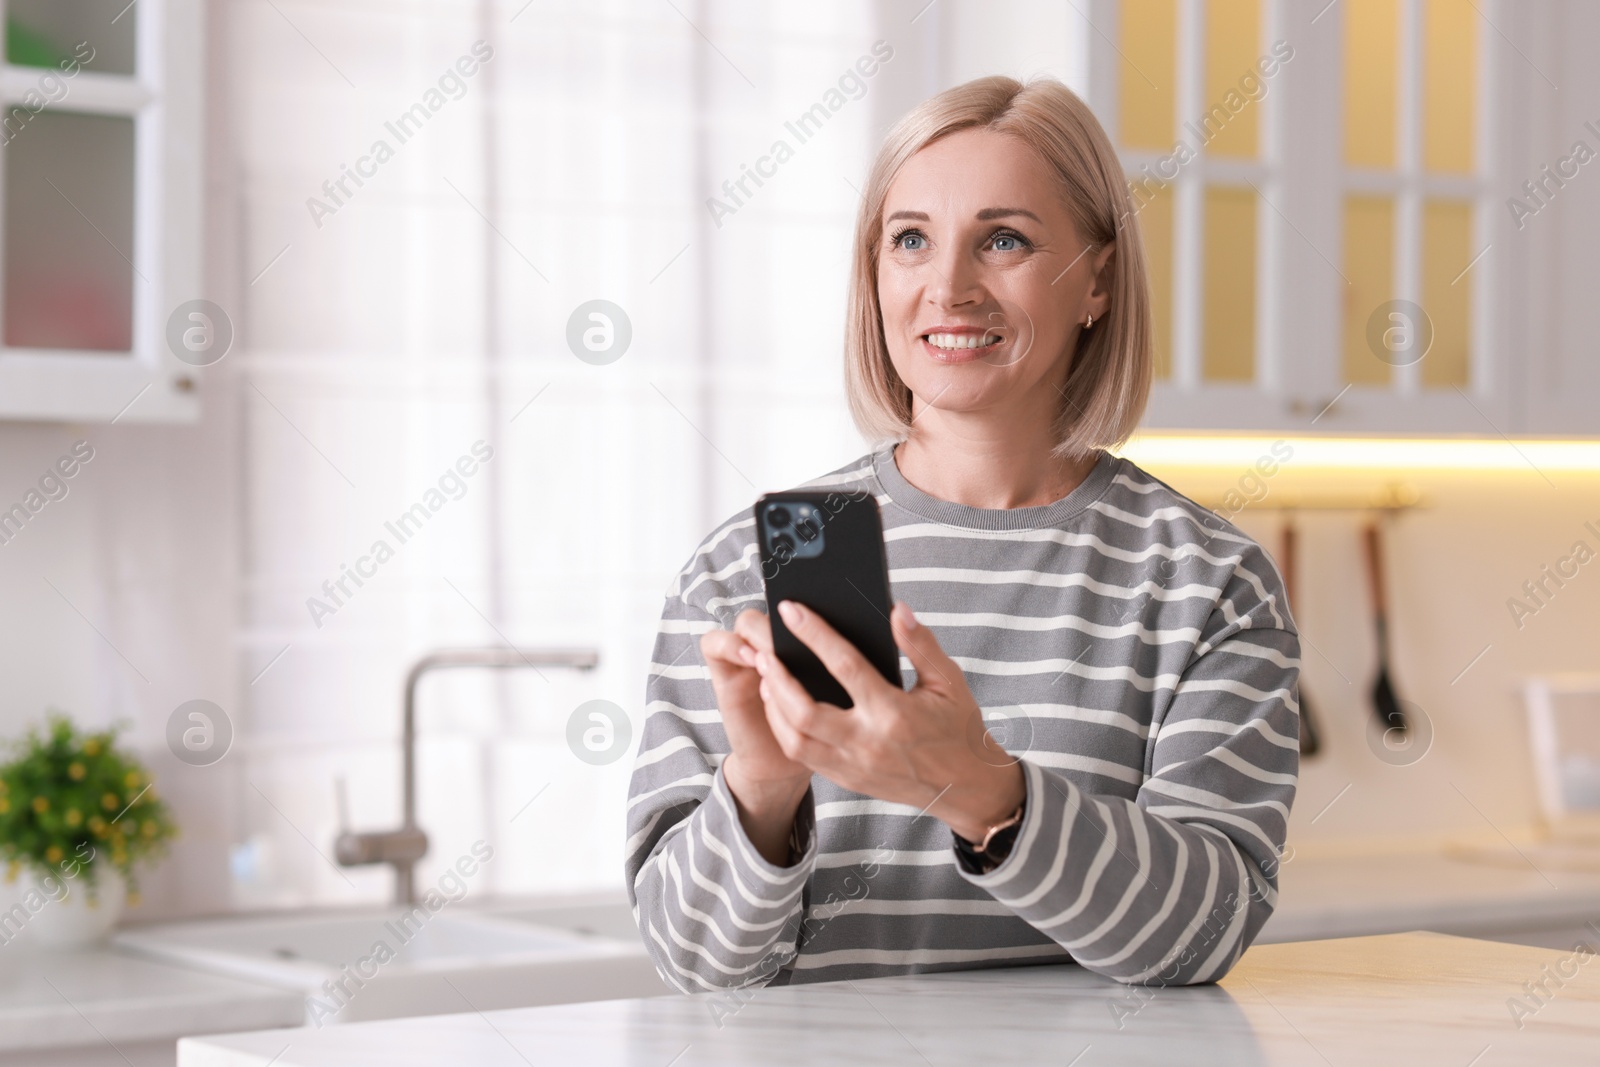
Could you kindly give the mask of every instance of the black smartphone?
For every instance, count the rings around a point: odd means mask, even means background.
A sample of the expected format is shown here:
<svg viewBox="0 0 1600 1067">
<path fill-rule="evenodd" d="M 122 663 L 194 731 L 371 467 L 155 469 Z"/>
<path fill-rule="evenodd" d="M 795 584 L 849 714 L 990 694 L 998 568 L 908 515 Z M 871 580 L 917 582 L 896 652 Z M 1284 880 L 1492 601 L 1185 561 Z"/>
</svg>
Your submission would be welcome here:
<svg viewBox="0 0 1600 1067">
<path fill-rule="evenodd" d="M 856 647 L 890 683 L 901 688 L 900 655 L 890 624 L 891 601 L 881 519 L 876 501 L 869 492 L 820 489 L 765 494 L 755 505 L 754 515 L 775 654 L 815 700 L 846 708 L 854 706 L 850 696 L 809 648 L 788 630 L 776 609 L 779 602 L 791 599 L 813 610 Z"/>
</svg>

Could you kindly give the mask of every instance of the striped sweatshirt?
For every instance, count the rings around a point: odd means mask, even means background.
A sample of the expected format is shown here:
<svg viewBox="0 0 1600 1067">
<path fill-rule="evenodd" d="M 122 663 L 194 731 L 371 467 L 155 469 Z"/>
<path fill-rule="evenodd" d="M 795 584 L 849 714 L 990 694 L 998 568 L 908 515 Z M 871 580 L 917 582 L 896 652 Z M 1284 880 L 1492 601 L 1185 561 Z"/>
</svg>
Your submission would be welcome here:
<svg viewBox="0 0 1600 1067">
<path fill-rule="evenodd" d="M 1064 499 L 1038 508 L 980 509 L 938 500 L 909 484 L 886 449 L 803 486 L 873 493 L 882 511 L 892 596 L 907 603 L 962 670 L 995 739 L 1025 772 L 1025 816 L 1009 856 L 988 874 L 971 874 L 958 863 L 949 827 L 914 808 L 854 793 L 815 775 L 796 817 L 791 866 L 766 862 L 745 835 L 720 767 L 729 747 L 698 638 L 714 627 L 731 628 L 739 611 L 766 606 L 751 513 L 737 514 L 707 537 L 669 588 L 647 683 L 647 712 L 630 786 L 625 864 L 630 895 L 645 944 L 666 982 L 686 992 L 1020 964 L 1073 962 L 1124 984 L 1193 984 L 1220 979 L 1251 943 L 1277 903 L 1277 869 L 1297 782 L 1299 640 L 1274 563 L 1252 539 L 1127 460 L 1103 453 L 1084 481 Z M 907 687 L 916 675 L 902 655 Z"/>
</svg>

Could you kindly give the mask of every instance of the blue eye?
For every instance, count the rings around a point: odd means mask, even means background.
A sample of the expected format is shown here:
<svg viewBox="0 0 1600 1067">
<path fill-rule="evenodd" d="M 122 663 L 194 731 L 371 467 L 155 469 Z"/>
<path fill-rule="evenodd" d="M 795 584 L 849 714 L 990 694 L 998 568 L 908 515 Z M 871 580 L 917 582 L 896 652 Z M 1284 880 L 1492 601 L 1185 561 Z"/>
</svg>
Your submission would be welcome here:
<svg viewBox="0 0 1600 1067">
<path fill-rule="evenodd" d="M 1017 233 L 998 233 L 991 240 L 992 247 L 997 251 L 1006 252 L 1021 250 L 1026 247 L 1027 241 Z"/>
<path fill-rule="evenodd" d="M 921 250 L 926 247 L 926 238 L 921 234 L 915 231 L 906 231 L 895 236 L 894 243 L 903 250 L 914 251 Z"/>
</svg>

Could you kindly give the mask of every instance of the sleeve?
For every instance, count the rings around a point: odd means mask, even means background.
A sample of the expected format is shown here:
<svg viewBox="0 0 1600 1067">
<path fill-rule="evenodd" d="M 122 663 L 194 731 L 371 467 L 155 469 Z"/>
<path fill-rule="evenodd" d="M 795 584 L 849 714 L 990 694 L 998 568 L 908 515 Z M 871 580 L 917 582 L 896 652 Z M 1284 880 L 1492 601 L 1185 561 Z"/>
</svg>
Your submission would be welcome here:
<svg viewBox="0 0 1600 1067">
<path fill-rule="evenodd" d="M 708 671 L 699 650 L 699 636 L 720 625 L 715 616 L 684 598 L 680 591 L 667 596 L 647 683 L 647 715 L 630 785 L 627 815 L 626 880 L 636 921 L 648 951 L 664 980 L 683 993 L 766 985 L 795 955 L 808 881 L 816 860 L 814 795 L 808 790 L 797 813 L 789 867 L 767 863 L 745 834 L 720 766 L 729 748 Z"/>
<path fill-rule="evenodd" d="M 962 875 L 1067 949 L 1079 964 L 1122 983 L 1151 985 L 1194 984 L 1218 980 L 1236 963 L 1270 916 L 1277 898 L 1277 871 L 1297 782 L 1299 637 L 1277 608 L 1284 600 L 1241 564 L 1236 566 L 1156 725 L 1146 779 L 1134 799 L 1093 796 L 1055 770 L 1023 760 L 1027 796 L 1024 819 L 1010 854 L 989 873 Z M 1258 554 L 1256 563 L 1272 576 L 1271 566 Z"/>
</svg>

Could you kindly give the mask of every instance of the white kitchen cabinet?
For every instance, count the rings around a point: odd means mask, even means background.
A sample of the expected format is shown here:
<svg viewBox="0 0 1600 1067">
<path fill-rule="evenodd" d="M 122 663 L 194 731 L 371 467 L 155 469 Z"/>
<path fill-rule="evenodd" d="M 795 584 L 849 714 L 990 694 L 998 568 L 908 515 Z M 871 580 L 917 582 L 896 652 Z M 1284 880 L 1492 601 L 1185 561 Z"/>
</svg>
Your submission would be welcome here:
<svg viewBox="0 0 1600 1067">
<path fill-rule="evenodd" d="M 210 359 L 191 345 L 186 361 L 176 358 L 166 337 L 175 311 L 182 321 L 178 333 L 202 346 L 231 339 L 231 327 L 211 313 L 192 320 L 181 306 L 201 297 L 203 52 L 201 0 L 0 0 L 6 35 L 5 63 L 0 69 L 0 145 L 0 418 L 87 421 L 186 421 L 198 415 L 198 367 Z"/>
<path fill-rule="evenodd" d="M 1507 198 L 1583 139 L 1600 153 L 1600 120 L 1595 66 L 1581 45 L 1600 33 L 1600 9 L 1576 0 L 1511 8 L 1502 0 L 1345 0 L 1327 5 L 1296 0 L 1097 0 L 1091 5 L 1090 100 L 1122 154 L 1153 269 L 1159 371 L 1146 428 L 1408 434 L 1600 433 L 1600 369 L 1592 355 L 1600 314 L 1589 292 L 1600 268 L 1600 161 L 1586 166 L 1533 218 L 1514 216 Z M 1423 309 L 1421 316 L 1386 306 L 1397 299 Z M 1431 330 L 1432 344 L 1421 357 L 1415 340 Z"/>
<path fill-rule="evenodd" d="M 1506 199 L 1514 195 L 1539 210 L 1508 229 L 1508 242 L 1525 266 L 1507 279 L 1503 299 L 1510 340 L 1508 378 L 1520 391 L 1528 428 L 1533 432 L 1574 435 L 1600 434 L 1600 301 L 1595 298 L 1600 271 L 1600 64 L 1596 64 L 1593 45 L 1600 37 L 1600 5 L 1584 0 L 1562 0 L 1552 5 L 1518 5 L 1518 23 L 1528 22 L 1528 33 L 1515 35 L 1527 58 L 1512 89 L 1521 96 L 1512 103 L 1527 120 L 1515 125 L 1517 166 L 1504 181 L 1499 213 L 1510 222 Z M 1550 189 L 1543 205 L 1535 205 L 1522 189 L 1524 182 L 1540 180 Z M 1544 173 L 1545 166 L 1571 174 L 1556 185 Z M 1588 162 L 1576 164 L 1579 143 L 1589 150 Z"/>
</svg>

